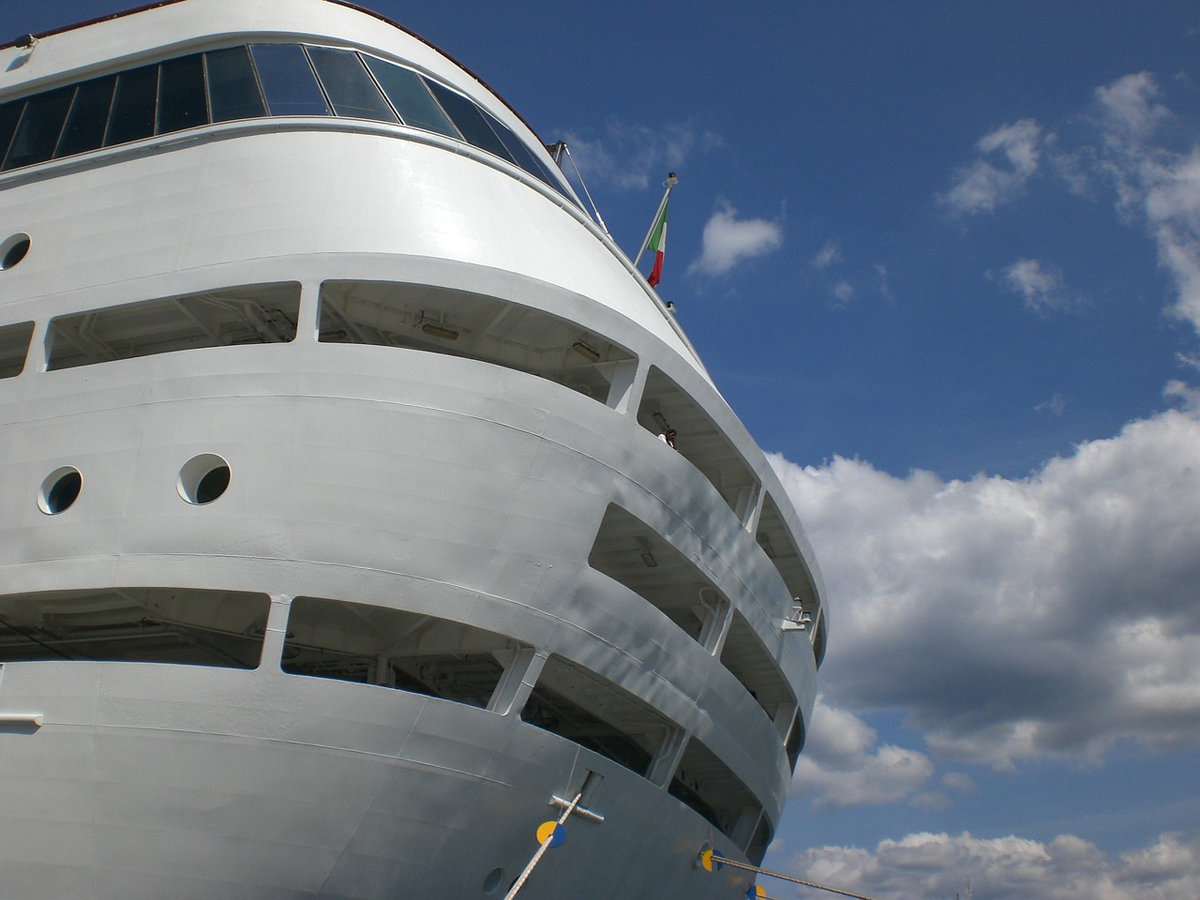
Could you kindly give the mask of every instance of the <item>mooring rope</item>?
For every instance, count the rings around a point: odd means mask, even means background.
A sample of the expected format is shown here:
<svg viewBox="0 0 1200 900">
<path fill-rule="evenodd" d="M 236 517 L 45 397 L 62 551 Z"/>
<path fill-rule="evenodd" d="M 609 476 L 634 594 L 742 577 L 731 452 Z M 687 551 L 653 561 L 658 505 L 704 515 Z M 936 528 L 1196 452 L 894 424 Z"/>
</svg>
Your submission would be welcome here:
<svg viewBox="0 0 1200 900">
<path fill-rule="evenodd" d="M 700 856 L 705 869 L 709 871 L 727 865 L 735 868 L 821 890 L 860 900 L 874 900 L 868 896 L 824 885 L 782 873 L 766 869 L 723 857 L 710 850 L 706 850 Z"/>
<path fill-rule="evenodd" d="M 557 836 L 562 839 L 558 831 L 573 812 L 581 800 L 583 794 L 579 792 L 567 806 L 553 829 L 548 829 L 537 850 L 531 860 L 511 887 L 503 900 L 513 900 L 517 895 L 538 863 Z"/>
</svg>

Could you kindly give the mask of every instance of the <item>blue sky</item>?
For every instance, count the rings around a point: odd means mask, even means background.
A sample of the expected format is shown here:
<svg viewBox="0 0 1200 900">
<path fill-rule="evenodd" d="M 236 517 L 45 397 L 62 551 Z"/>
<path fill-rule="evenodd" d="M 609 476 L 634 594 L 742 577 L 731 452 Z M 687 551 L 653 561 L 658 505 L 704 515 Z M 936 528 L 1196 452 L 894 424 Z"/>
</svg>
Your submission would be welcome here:
<svg viewBox="0 0 1200 900">
<path fill-rule="evenodd" d="M 976 898 L 1104 897 L 1110 900 L 1191 900 L 1200 895 L 1200 71 L 1200 6 L 1181 2 L 933 2 L 590 4 L 375 0 L 372 7 L 433 41 L 485 78 L 549 141 L 566 138 L 615 239 L 632 254 L 647 229 L 667 171 L 678 172 L 661 295 L 672 302 L 723 393 L 769 452 L 803 516 L 829 586 L 834 626 L 814 725 L 768 865 L 886 899 L 965 896 L 968 877 Z M 123 8 L 110 0 L 7 0 L 0 18 L 14 36 Z M 809 896 L 784 885 L 770 886 L 773 897 Z"/>
</svg>

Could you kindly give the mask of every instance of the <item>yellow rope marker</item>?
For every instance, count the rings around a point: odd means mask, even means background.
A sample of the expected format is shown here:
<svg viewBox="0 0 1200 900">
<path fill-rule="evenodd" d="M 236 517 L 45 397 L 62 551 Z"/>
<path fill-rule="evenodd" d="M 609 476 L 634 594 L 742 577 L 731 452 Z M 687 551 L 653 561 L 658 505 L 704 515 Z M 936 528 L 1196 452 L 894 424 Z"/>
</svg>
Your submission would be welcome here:
<svg viewBox="0 0 1200 900">
<path fill-rule="evenodd" d="M 705 870 L 711 872 L 718 870 L 727 865 L 737 869 L 771 877 L 797 884 L 860 900 L 874 900 L 868 896 L 828 886 L 723 857 L 718 851 L 707 849 L 700 854 L 700 862 Z M 747 900 L 752 900 L 756 897 L 766 897 L 763 887 L 753 886 L 747 892 Z"/>
<path fill-rule="evenodd" d="M 549 838 L 549 847 L 553 849 L 561 845 L 565 839 L 565 827 L 556 821 L 551 820 L 541 824 L 538 828 L 536 834 L 537 844 L 545 843 Z"/>
</svg>

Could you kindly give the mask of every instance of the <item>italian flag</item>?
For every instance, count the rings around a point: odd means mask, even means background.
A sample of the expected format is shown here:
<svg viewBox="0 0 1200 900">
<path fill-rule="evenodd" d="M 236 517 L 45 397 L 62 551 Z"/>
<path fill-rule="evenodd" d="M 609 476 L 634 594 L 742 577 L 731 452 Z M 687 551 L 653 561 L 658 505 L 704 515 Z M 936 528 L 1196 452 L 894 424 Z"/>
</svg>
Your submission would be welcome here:
<svg viewBox="0 0 1200 900">
<path fill-rule="evenodd" d="M 654 263 L 647 280 L 650 286 L 655 287 L 661 279 L 666 242 L 667 232 L 668 204 L 664 203 L 661 215 L 655 225 L 650 239 L 647 245 L 647 249 L 655 253 Z"/>
</svg>

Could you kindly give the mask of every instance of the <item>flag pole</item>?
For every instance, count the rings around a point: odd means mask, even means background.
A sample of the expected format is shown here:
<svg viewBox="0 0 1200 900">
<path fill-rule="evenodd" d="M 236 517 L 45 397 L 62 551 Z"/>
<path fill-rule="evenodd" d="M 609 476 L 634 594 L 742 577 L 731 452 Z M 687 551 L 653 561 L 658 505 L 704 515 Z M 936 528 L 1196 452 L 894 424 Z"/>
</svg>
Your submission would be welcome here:
<svg viewBox="0 0 1200 900">
<path fill-rule="evenodd" d="M 672 171 L 663 183 L 665 190 L 663 197 L 652 220 L 650 227 L 645 237 L 634 262 L 635 269 L 637 267 L 647 247 L 657 225 L 668 202 L 671 191 L 678 183 L 678 179 Z"/>
</svg>

